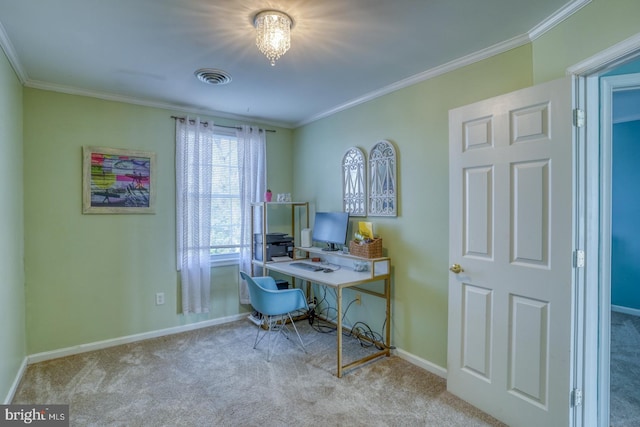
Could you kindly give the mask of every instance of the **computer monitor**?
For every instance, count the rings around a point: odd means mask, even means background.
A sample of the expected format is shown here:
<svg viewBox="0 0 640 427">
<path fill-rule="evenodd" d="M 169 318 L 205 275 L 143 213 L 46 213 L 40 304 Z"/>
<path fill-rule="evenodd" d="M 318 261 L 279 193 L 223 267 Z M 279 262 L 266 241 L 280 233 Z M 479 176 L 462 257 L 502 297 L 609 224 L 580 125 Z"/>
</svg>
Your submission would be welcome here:
<svg viewBox="0 0 640 427">
<path fill-rule="evenodd" d="M 339 245 L 344 245 L 346 242 L 349 214 L 345 212 L 316 212 L 314 222 L 312 238 L 314 242 L 326 243 L 328 246 L 322 250 L 333 251 L 340 250 Z"/>
</svg>

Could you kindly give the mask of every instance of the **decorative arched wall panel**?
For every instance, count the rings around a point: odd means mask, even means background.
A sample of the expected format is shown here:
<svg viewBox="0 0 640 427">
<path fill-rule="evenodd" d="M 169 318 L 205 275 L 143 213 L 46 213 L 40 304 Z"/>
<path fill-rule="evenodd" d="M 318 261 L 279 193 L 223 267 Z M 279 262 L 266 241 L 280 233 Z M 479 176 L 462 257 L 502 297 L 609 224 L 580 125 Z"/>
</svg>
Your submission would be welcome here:
<svg viewBox="0 0 640 427">
<path fill-rule="evenodd" d="M 397 162 L 396 151 L 392 143 L 386 140 L 382 140 L 375 144 L 372 148 L 369 154 L 369 181 L 368 216 L 397 216 Z"/>
<path fill-rule="evenodd" d="M 366 165 L 366 160 L 364 152 L 355 146 L 348 149 L 343 158 L 342 164 L 343 200 L 343 210 L 351 216 L 366 216 L 367 212 Z"/>
</svg>

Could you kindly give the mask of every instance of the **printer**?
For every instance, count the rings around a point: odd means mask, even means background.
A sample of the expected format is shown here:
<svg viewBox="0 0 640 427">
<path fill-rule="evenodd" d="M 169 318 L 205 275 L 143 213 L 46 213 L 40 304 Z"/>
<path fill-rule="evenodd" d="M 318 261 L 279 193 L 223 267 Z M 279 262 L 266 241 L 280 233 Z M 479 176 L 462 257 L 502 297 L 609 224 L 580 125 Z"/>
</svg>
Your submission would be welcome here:
<svg viewBox="0 0 640 427">
<path fill-rule="evenodd" d="M 266 253 L 264 257 L 267 261 L 271 261 L 273 257 L 286 256 L 292 257 L 293 253 L 294 243 L 293 237 L 288 235 L 285 233 L 277 233 L 268 233 L 265 235 L 266 243 Z M 263 260 L 262 246 L 263 244 L 263 233 L 254 233 L 254 249 L 255 259 L 259 261 Z"/>
</svg>

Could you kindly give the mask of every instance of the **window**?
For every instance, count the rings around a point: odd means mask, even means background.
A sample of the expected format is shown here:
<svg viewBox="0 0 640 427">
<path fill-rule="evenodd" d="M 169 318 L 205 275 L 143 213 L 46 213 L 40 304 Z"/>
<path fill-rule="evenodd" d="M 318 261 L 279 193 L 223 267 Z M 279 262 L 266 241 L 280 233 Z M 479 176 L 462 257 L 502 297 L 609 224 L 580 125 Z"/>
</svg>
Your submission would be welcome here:
<svg viewBox="0 0 640 427">
<path fill-rule="evenodd" d="M 210 264 L 231 264 L 240 262 L 245 272 L 251 269 L 251 239 L 250 204 L 260 200 L 265 189 L 266 167 L 265 157 L 266 149 L 265 131 L 245 125 L 229 128 L 187 118 L 178 118 L 176 126 L 176 194 L 177 266 L 180 271 L 188 262 L 200 270 L 205 259 Z"/>
<path fill-rule="evenodd" d="M 226 133 L 215 129 L 214 134 L 214 144 L 212 156 L 211 203 L 211 225 L 210 250 L 212 263 L 218 263 L 238 260 L 241 242 L 241 219 L 240 184 L 240 173 L 238 159 L 238 140 L 234 133 Z"/>
<path fill-rule="evenodd" d="M 232 132 L 225 132 L 225 126 L 215 127 L 198 119 L 176 118 L 176 264 L 181 276 L 183 313 L 209 312 L 210 265 L 237 263 L 242 271 L 252 271 L 250 205 L 259 199 L 266 189 L 266 139 L 264 130 L 245 125 L 231 128 Z M 244 281 L 239 281 L 240 303 L 245 304 L 249 303 L 248 289 Z"/>
</svg>

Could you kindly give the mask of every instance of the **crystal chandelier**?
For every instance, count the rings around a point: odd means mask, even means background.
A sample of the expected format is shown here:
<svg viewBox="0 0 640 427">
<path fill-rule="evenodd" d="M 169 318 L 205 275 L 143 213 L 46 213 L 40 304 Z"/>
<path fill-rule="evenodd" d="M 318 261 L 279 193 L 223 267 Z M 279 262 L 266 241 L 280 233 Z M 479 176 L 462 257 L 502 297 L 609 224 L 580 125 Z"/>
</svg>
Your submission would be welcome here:
<svg viewBox="0 0 640 427">
<path fill-rule="evenodd" d="M 257 31 L 256 44 L 260 51 L 269 59 L 272 66 L 274 66 L 276 61 L 290 48 L 290 31 L 292 24 L 292 19 L 285 13 L 273 10 L 268 10 L 257 13 L 254 19 L 254 25 Z"/>
</svg>

